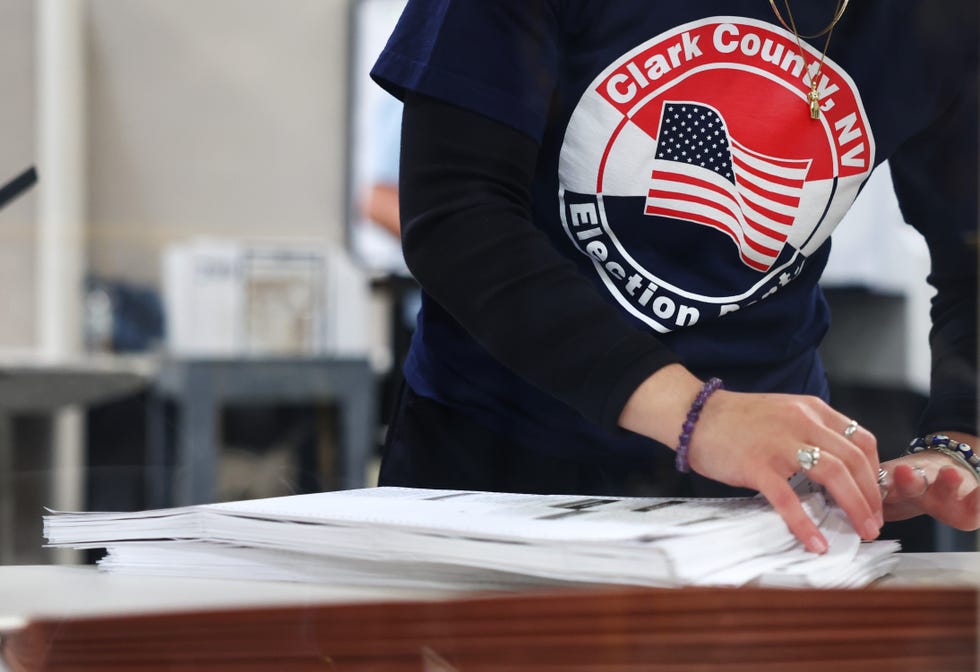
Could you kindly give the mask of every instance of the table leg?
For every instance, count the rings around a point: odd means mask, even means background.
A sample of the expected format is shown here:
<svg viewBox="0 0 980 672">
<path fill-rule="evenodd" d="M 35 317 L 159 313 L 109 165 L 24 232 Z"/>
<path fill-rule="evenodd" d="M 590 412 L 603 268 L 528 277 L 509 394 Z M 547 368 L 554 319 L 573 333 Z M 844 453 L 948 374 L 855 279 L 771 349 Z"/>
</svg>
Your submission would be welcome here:
<svg viewBox="0 0 980 672">
<path fill-rule="evenodd" d="M 345 393 L 338 398 L 341 413 L 340 444 L 342 455 L 342 467 L 343 480 L 340 486 L 345 489 L 365 487 L 367 464 L 373 447 L 374 411 L 374 401 L 373 378 L 369 368 L 365 365 L 365 373 L 356 372 L 343 382 Z"/>
<path fill-rule="evenodd" d="M 180 506 L 214 502 L 216 495 L 217 472 L 216 405 L 211 382 L 205 372 L 190 369 L 187 373 L 182 391 L 178 396 L 179 415 L 177 433 L 177 448 L 174 475 L 175 482 L 174 487 L 175 505 Z"/>
<path fill-rule="evenodd" d="M 146 423 L 146 451 L 144 471 L 145 505 L 150 509 L 164 508 L 172 503 L 173 492 L 168 492 L 167 482 L 168 478 L 167 452 L 166 401 L 160 393 L 151 390 L 147 398 Z"/>
<path fill-rule="evenodd" d="M 14 563 L 14 512 L 15 502 L 13 476 L 13 441 L 12 420 L 9 414 L 0 412 L 0 566 Z"/>
</svg>

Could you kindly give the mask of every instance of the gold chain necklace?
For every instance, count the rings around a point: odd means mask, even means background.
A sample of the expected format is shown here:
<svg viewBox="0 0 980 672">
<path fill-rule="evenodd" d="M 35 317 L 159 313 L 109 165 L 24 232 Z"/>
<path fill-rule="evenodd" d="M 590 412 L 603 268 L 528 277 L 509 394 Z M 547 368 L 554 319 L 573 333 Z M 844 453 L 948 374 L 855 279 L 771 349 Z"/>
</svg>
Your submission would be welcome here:
<svg viewBox="0 0 980 672">
<path fill-rule="evenodd" d="M 811 119 L 820 119 L 820 95 L 818 89 L 818 80 L 834 29 L 848 6 L 849 0 L 838 0 L 834 16 L 829 25 L 819 32 L 812 35 L 801 36 L 796 27 L 794 18 L 788 0 L 784 0 L 785 7 L 789 18 L 789 26 L 784 20 L 774 0 L 768 0 L 776 16 L 784 28 L 792 32 L 796 40 L 799 52 L 805 66 L 807 60 L 802 45 L 801 37 L 809 39 L 827 35 L 818 65 L 810 76 L 810 90 L 807 95 L 809 103 Z"/>
</svg>

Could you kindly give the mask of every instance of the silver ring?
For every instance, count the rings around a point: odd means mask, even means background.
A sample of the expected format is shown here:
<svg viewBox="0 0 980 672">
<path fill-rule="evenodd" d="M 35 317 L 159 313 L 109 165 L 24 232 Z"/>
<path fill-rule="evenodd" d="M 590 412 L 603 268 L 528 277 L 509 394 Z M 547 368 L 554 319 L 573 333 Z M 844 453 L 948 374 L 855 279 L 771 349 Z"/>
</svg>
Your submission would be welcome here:
<svg viewBox="0 0 980 672">
<path fill-rule="evenodd" d="M 852 419 L 844 430 L 843 434 L 846 438 L 850 439 L 859 427 L 858 422 Z"/>
<path fill-rule="evenodd" d="M 927 475 L 925 470 L 920 467 L 916 465 L 912 467 L 913 471 L 921 478 L 923 486 L 921 491 L 914 497 L 920 497 L 925 494 L 929 487 L 929 483 Z"/>
<path fill-rule="evenodd" d="M 820 447 L 808 447 L 799 449 L 797 453 L 797 460 L 803 470 L 808 471 L 812 468 L 817 465 L 820 459 Z"/>
<path fill-rule="evenodd" d="M 877 478 L 877 482 L 882 500 L 883 500 L 888 496 L 889 488 L 887 483 L 888 473 L 883 467 L 879 467 Z"/>
</svg>

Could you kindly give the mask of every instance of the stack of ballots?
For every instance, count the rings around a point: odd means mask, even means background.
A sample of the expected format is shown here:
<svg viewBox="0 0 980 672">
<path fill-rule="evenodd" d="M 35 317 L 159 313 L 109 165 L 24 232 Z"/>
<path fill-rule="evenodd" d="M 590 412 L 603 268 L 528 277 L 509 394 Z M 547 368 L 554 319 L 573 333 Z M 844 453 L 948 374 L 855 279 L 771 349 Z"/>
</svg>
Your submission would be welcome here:
<svg viewBox="0 0 980 672">
<path fill-rule="evenodd" d="M 806 552 L 769 504 L 761 497 L 726 499 L 629 498 L 515 494 L 398 488 L 370 488 L 129 513 L 51 512 L 44 519 L 44 533 L 51 546 L 107 549 L 99 568 L 115 573 L 375 585 L 454 590 L 504 590 L 572 584 L 623 584 L 665 587 L 700 586 L 860 587 L 888 573 L 896 562 L 896 541 L 862 542 L 840 511 L 820 491 L 802 494 L 803 506 L 830 542 L 829 552 L 820 556 Z"/>
</svg>

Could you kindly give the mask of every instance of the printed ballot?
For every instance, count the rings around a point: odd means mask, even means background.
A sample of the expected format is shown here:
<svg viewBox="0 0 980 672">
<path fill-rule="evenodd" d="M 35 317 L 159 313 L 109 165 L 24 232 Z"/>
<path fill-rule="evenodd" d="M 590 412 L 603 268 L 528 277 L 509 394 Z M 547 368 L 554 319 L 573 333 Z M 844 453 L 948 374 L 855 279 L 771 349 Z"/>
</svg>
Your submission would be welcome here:
<svg viewBox="0 0 980 672">
<path fill-rule="evenodd" d="M 370 488 L 127 513 L 91 512 L 52 512 L 44 518 L 44 533 L 51 546 L 107 549 L 99 565 L 106 572 L 418 587 L 457 590 L 503 590 L 554 584 L 621 584 L 665 587 L 767 585 L 786 587 L 858 587 L 887 574 L 896 562 L 897 541 L 862 542 L 841 512 L 818 491 L 802 494 L 803 506 L 830 542 L 829 552 L 819 556 L 806 552 L 764 498 L 700 499 L 594 497 L 397 488 Z"/>
</svg>

